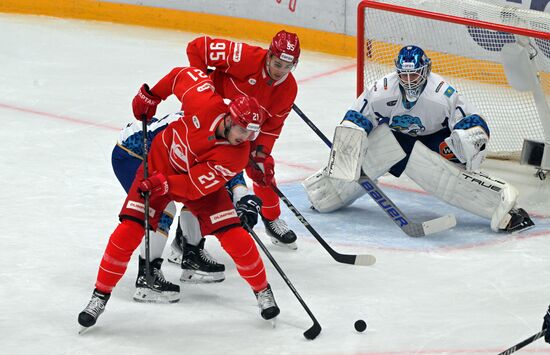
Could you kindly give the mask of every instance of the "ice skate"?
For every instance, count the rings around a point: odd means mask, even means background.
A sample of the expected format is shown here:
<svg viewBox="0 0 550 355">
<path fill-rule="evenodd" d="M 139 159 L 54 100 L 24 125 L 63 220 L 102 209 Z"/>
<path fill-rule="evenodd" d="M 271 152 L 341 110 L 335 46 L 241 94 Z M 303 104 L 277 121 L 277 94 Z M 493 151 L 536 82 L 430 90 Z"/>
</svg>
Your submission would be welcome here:
<svg viewBox="0 0 550 355">
<path fill-rule="evenodd" d="M 254 292 L 257 299 L 259 310 L 260 308 L 260 313 L 263 319 L 268 320 L 272 320 L 272 325 L 275 326 L 274 319 L 280 312 L 279 308 L 275 301 L 273 293 L 269 284 L 264 290 L 258 292 Z"/>
<path fill-rule="evenodd" d="M 85 309 L 79 313 L 78 322 L 81 326 L 79 333 L 80 334 L 84 333 L 87 329 L 95 324 L 98 318 L 104 311 L 107 303 L 110 297 L 110 294 L 104 293 L 96 289 L 94 289 L 92 297 Z"/>
<path fill-rule="evenodd" d="M 288 248 L 292 250 L 296 250 L 297 248 L 296 240 L 297 238 L 295 234 L 288 226 L 285 221 L 280 218 L 270 221 L 266 219 L 262 219 L 266 229 L 267 234 L 270 236 L 272 243 L 279 246 Z"/>
<path fill-rule="evenodd" d="M 158 258 L 150 262 L 150 271 L 153 276 L 153 285 L 151 286 L 146 283 L 145 259 L 139 258 L 139 270 L 135 285 L 136 289 L 133 299 L 138 302 L 153 303 L 174 303 L 180 301 L 180 286 L 169 282 L 165 279 L 161 270 L 161 265 L 164 259 Z"/>
<path fill-rule="evenodd" d="M 209 283 L 222 282 L 225 278 L 224 272 L 225 270 L 225 266 L 216 262 L 204 248 L 205 239 L 203 238 L 197 246 L 186 244 L 183 251 L 182 264 L 181 262 L 182 273 L 180 279 L 182 282 L 191 283 Z"/>
<path fill-rule="evenodd" d="M 529 229 L 534 227 L 534 223 L 528 214 L 524 209 L 520 208 L 514 208 L 508 212 L 508 221 L 506 226 L 503 231 L 511 233 L 521 232 Z"/>
<path fill-rule="evenodd" d="M 181 229 L 179 225 L 178 226 L 175 237 L 172 242 L 170 248 L 169 255 L 167 258 L 168 261 L 176 264 L 181 265 L 182 259 L 183 249 L 182 244 L 183 246 L 183 234 L 181 233 Z"/>
</svg>

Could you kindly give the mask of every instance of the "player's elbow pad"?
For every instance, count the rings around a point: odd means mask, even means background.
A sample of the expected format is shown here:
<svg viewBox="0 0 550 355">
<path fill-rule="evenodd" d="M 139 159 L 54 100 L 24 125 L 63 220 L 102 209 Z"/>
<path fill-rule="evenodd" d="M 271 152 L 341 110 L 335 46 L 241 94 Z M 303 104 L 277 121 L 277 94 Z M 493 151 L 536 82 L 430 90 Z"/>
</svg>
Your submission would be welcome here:
<svg viewBox="0 0 550 355">
<path fill-rule="evenodd" d="M 373 128 L 373 124 L 363 115 L 361 113 L 354 110 L 348 110 L 345 115 L 341 123 L 344 127 L 347 123 L 351 123 L 363 129 L 368 133 L 369 135 Z"/>
</svg>

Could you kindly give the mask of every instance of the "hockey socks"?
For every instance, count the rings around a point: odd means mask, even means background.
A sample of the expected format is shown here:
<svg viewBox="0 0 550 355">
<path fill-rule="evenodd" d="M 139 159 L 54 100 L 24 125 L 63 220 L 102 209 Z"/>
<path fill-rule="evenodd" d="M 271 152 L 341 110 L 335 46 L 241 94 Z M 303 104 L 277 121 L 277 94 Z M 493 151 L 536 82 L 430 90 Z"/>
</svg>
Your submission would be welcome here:
<svg viewBox="0 0 550 355">
<path fill-rule="evenodd" d="M 261 258 L 254 242 L 250 235 L 241 227 L 237 227 L 215 234 L 220 241 L 221 245 L 224 249 L 231 257 L 235 263 L 238 271 L 241 276 L 251 287 L 256 292 L 264 290 L 268 284 L 263 262 Z"/>
<path fill-rule="evenodd" d="M 144 234 L 144 227 L 137 223 L 129 220 L 123 220 L 118 226 L 112 234 L 110 238 L 100 264 L 96 284 L 96 288 L 100 291 L 106 293 L 110 293 L 122 277 L 133 252 L 139 246 Z"/>
<path fill-rule="evenodd" d="M 254 192 L 262 201 L 262 206 L 261 213 L 264 218 L 268 220 L 272 221 L 278 218 L 281 213 L 278 195 L 268 186 L 261 186 L 255 183 L 253 186 Z"/>
</svg>

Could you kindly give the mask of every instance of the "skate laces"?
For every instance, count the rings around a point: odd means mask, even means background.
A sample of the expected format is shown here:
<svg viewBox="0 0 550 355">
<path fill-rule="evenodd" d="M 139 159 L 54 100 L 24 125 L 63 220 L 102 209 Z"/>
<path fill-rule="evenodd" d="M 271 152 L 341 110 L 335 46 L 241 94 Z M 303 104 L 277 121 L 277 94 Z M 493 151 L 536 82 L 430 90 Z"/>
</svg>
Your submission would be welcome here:
<svg viewBox="0 0 550 355">
<path fill-rule="evenodd" d="M 263 309 L 265 309 L 276 306 L 273 294 L 271 289 L 269 287 L 264 290 L 257 293 L 256 294 L 257 299 L 259 306 Z"/>
<path fill-rule="evenodd" d="M 159 282 L 161 284 L 166 285 L 170 283 L 164 278 L 164 277 L 163 273 L 161 269 L 154 268 L 153 271 L 153 275 L 155 276 L 155 280 Z"/>
<path fill-rule="evenodd" d="M 217 264 L 217 262 L 206 250 L 202 249 L 201 248 L 199 253 L 202 260 L 210 264 Z"/>
<path fill-rule="evenodd" d="M 101 313 L 102 313 L 105 307 L 106 301 L 105 301 L 98 297 L 94 295 L 91 299 L 86 308 L 84 312 L 85 312 L 89 314 L 95 318 Z"/>
<path fill-rule="evenodd" d="M 279 218 L 276 219 L 272 221 L 268 221 L 271 227 L 277 234 L 282 235 L 286 234 L 290 229 L 289 228 L 285 221 Z"/>
</svg>

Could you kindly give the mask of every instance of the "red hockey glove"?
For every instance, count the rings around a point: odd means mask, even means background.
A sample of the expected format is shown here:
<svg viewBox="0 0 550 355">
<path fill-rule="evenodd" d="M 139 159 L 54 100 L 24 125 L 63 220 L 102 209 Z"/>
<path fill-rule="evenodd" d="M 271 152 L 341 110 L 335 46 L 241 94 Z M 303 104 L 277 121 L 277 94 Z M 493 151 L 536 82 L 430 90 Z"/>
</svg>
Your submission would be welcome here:
<svg viewBox="0 0 550 355">
<path fill-rule="evenodd" d="M 144 115 L 148 123 L 151 120 L 155 113 L 158 105 L 162 100 L 151 92 L 147 84 L 143 84 L 142 86 L 134 98 L 132 102 L 132 107 L 134 115 L 136 119 L 141 121 Z"/>
<path fill-rule="evenodd" d="M 154 172 L 150 177 L 141 181 L 138 189 L 143 197 L 146 192 L 150 192 L 150 197 L 157 197 L 166 195 L 168 193 L 169 189 L 168 183 L 166 178 L 163 174 L 158 172 Z"/>
<path fill-rule="evenodd" d="M 253 158 L 254 162 L 261 168 L 259 170 L 256 165 L 250 162 L 246 169 L 247 174 L 253 181 L 262 186 L 269 186 L 273 183 L 274 175 L 274 158 L 270 155 L 263 157 L 259 157 L 257 156 Z"/>
</svg>

